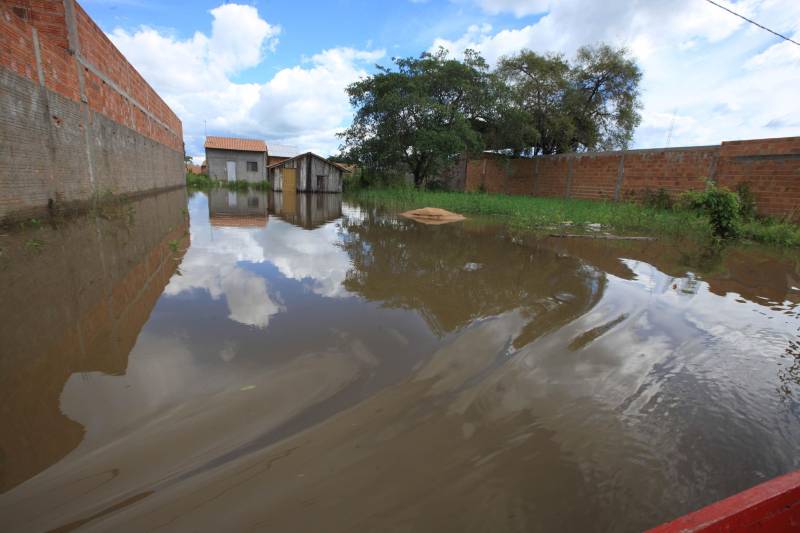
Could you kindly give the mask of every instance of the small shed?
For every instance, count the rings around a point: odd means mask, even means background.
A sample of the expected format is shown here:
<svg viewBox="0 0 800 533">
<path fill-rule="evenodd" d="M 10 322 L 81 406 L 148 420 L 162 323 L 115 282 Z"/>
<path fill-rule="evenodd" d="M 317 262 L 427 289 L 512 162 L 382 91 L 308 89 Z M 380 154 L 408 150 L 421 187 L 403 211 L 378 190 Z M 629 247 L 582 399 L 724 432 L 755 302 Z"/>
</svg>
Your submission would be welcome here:
<svg viewBox="0 0 800 533">
<path fill-rule="evenodd" d="M 295 190 L 301 192 L 333 192 L 338 193 L 342 191 L 342 178 L 344 173 L 350 171 L 341 165 L 328 160 L 311 152 L 307 152 L 273 164 L 269 165 L 268 170 L 273 192 Z"/>
<path fill-rule="evenodd" d="M 209 177 L 219 180 L 228 181 L 237 181 L 260 182 L 267 180 L 266 162 L 267 150 L 266 143 L 262 140 L 212 136 L 207 136 L 205 144 L 206 157 Z"/>
</svg>

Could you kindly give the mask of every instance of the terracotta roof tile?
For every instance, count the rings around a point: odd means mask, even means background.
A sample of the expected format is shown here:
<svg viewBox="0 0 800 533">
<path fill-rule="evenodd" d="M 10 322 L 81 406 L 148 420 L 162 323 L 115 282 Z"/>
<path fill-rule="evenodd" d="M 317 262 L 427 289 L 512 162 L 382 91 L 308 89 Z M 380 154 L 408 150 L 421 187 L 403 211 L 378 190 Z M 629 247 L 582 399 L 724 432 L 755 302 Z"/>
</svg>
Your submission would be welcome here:
<svg viewBox="0 0 800 533">
<path fill-rule="evenodd" d="M 264 140 L 235 138 L 214 136 L 207 136 L 204 144 L 205 148 L 232 150 L 243 151 L 266 152 L 266 144 Z"/>
</svg>

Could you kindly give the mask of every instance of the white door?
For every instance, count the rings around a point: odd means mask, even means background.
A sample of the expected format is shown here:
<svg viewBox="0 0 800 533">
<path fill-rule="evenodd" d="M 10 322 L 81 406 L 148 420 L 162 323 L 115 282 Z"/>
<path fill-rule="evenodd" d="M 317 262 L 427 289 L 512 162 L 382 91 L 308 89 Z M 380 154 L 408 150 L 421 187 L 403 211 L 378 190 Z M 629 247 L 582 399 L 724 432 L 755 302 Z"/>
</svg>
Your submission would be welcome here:
<svg viewBox="0 0 800 533">
<path fill-rule="evenodd" d="M 234 181 L 236 181 L 236 162 L 234 161 L 227 161 L 227 178 L 229 182 Z"/>
</svg>

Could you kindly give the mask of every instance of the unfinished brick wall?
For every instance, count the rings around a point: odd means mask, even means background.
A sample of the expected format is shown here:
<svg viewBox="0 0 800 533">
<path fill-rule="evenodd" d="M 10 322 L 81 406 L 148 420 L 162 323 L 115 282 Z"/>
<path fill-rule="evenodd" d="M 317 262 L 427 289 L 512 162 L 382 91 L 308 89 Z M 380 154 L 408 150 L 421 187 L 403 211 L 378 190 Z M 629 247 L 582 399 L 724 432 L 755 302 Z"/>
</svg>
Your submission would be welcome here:
<svg viewBox="0 0 800 533">
<path fill-rule="evenodd" d="M 61 202 L 85 201 L 96 193 L 131 193 L 183 184 L 183 146 L 181 121 L 74 0 L 9 0 L 0 4 L 0 106 L 8 111 L 0 122 L 0 220 L 35 213 L 52 201 Z"/>
<path fill-rule="evenodd" d="M 639 198 L 647 191 L 665 190 L 673 196 L 688 190 L 699 190 L 705 187 L 705 180 L 710 177 L 725 187 L 733 188 L 745 181 L 755 195 L 759 212 L 770 215 L 800 217 L 800 137 L 783 138 L 724 142 L 718 146 L 710 146 L 553 155 L 524 159 L 508 159 L 492 155 L 469 161 L 466 166 L 465 190 L 472 191 L 483 189 L 489 192 L 600 200 L 629 200 Z"/>
</svg>

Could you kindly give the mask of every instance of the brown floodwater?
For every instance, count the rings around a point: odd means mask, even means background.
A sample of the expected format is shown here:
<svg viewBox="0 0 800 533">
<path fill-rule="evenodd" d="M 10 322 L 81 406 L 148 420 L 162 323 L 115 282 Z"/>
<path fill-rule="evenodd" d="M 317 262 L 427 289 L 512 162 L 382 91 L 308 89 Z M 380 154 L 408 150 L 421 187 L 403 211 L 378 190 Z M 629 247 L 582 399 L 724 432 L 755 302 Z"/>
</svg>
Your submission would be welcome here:
<svg viewBox="0 0 800 533">
<path fill-rule="evenodd" d="M 731 248 L 716 254 L 681 243 L 558 239 L 510 231 L 494 221 L 473 219 L 444 225 L 421 224 L 374 206 L 343 203 L 341 196 L 216 191 L 190 194 L 177 190 L 94 211 L 84 216 L 2 230 L 0 249 L 0 530 L 12 531 L 640 531 L 800 466 L 800 257 L 757 248 Z"/>
</svg>

